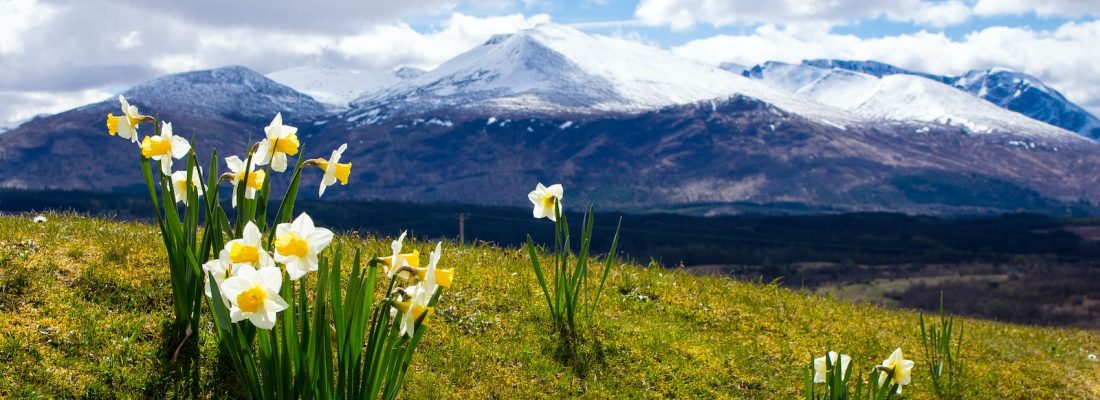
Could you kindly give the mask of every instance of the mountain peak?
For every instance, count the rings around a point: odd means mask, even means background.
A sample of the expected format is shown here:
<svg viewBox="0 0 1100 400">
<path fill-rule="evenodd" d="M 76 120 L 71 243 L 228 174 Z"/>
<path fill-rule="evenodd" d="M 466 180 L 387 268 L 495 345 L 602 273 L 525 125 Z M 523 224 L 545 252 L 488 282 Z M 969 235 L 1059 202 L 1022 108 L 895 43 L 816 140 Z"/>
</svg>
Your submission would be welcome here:
<svg viewBox="0 0 1100 400">
<path fill-rule="evenodd" d="M 122 94 L 135 103 L 159 109 L 176 109 L 181 108 L 202 112 L 232 113 L 250 119 L 268 119 L 278 111 L 305 119 L 313 119 L 324 113 L 324 107 L 308 96 L 276 82 L 253 70 L 240 66 L 229 66 L 220 68 L 179 73 L 162 77 L 134 87 Z"/>
</svg>

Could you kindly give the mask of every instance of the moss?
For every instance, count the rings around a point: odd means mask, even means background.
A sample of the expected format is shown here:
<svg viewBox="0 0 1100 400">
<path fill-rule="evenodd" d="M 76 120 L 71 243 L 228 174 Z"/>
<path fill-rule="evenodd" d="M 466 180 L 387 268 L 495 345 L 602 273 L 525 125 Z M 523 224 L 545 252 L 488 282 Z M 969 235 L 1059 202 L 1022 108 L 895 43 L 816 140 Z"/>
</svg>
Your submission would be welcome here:
<svg viewBox="0 0 1100 400">
<path fill-rule="evenodd" d="M 443 267 L 457 269 L 456 285 L 444 295 L 438 314 L 413 361 L 403 398 L 709 398 L 784 399 L 798 396 L 803 367 L 811 355 L 832 349 L 850 354 L 861 369 L 879 362 L 898 346 L 919 364 L 906 398 L 932 399 L 922 354 L 918 353 L 917 313 L 847 302 L 764 284 L 743 283 L 722 277 L 699 277 L 675 270 L 627 265 L 613 269 L 604 298 L 582 342 L 570 350 L 558 347 L 524 254 L 486 244 L 463 246 L 445 243 Z M 45 224 L 30 224 L 31 216 L 0 216 L 0 356 L 0 398 L 159 398 L 168 397 L 239 398 L 235 378 L 221 359 L 209 321 L 203 321 L 200 339 L 192 344 L 195 356 L 171 362 L 176 343 L 167 342 L 166 326 L 171 323 L 170 296 L 163 253 L 155 226 L 52 213 Z M 1085 358 L 1096 351 L 1100 333 L 1082 330 L 1033 327 L 964 319 L 967 334 L 965 356 L 971 367 L 973 398 L 1100 398 L 1099 366 Z M 338 242 L 363 249 L 365 254 L 385 254 L 389 239 L 344 237 Z M 406 245 L 429 252 L 431 243 L 415 242 Z"/>
</svg>

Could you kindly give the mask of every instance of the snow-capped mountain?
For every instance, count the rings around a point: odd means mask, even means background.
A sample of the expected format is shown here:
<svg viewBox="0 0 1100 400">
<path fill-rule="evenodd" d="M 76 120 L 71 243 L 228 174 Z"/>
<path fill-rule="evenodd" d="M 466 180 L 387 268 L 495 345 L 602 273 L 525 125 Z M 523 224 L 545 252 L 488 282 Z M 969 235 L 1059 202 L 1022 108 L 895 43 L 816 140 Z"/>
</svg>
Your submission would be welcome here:
<svg viewBox="0 0 1100 400">
<path fill-rule="evenodd" d="M 813 63 L 791 64 L 769 62 L 755 67 L 748 71 L 749 77 L 761 80 L 777 88 L 808 97 L 818 102 L 836 107 L 872 120 L 926 122 L 962 127 L 973 133 L 1009 133 L 1026 137 L 1041 137 L 1049 139 L 1071 139 L 1069 132 L 999 107 L 989 102 L 936 80 L 920 75 L 901 73 L 882 73 L 890 70 L 883 64 L 871 65 L 877 68 L 862 68 L 872 73 L 858 72 L 852 69 L 817 66 Z"/>
<path fill-rule="evenodd" d="M 1100 119 L 1065 98 L 1062 94 L 1046 85 L 1036 78 L 1023 73 L 1002 68 L 993 68 L 985 70 L 974 70 L 952 79 L 951 83 L 955 86 L 1006 109 L 1012 110 L 1038 120 L 1096 139 L 1100 139 Z"/>
<path fill-rule="evenodd" d="M 601 202 L 611 208 L 701 210 L 720 213 L 734 202 L 802 204 L 829 209 L 959 212 L 1058 208 L 1062 202 L 1100 201 L 1100 143 L 1017 114 L 967 92 L 974 86 L 980 96 L 993 96 L 1018 81 L 995 79 L 996 73 L 971 77 L 961 89 L 936 79 L 880 64 L 766 64 L 747 70 L 738 65 L 707 66 L 640 43 L 583 33 L 568 27 L 548 25 L 494 38 L 428 72 L 405 68 L 393 71 L 390 83 L 356 81 L 339 72 L 302 68 L 272 75 L 324 99 L 336 89 L 373 90 L 340 110 L 241 66 L 185 73 L 154 80 L 125 92 L 130 102 L 173 123 L 178 134 L 193 135 L 203 157 L 214 147 L 220 156 L 243 153 L 277 111 L 287 123 L 297 127 L 308 158 L 348 143 L 344 158 L 356 164 L 355 182 L 325 198 L 364 198 L 519 205 L 532 182 L 563 181 L 575 190 L 574 202 Z M 113 99 L 31 121 L 0 136 L 0 187 L 118 190 L 140 189 L 143 181 L 137 170 L 117 166 L 135 158 L 133 144 L 105 134 L 104 114 L 119 111 Z M 303 185 L 314 185 L 317 175 L 304 176 Z"/>
<path fill-rule="evenodd" d="M 129 89 L 123 93 L 128 98 L 137 99 L 138 104 L 145 104 L 153 108 L 179 113 L 186 111 L 198 113 L 209 112 L 232 115 L 237 118 L 252 119 L 269 119 L 277 112 L 312 120 L 324 114 L 324 107 L 314 99 L 240 65 L 215 69 L 187 72 L 165 76 Z"/>
<path fill-rule="evenodd" d="M 1100 139 L 1100 119 L 1068 100 L 1056 90 L 1046 85 L 1036 78 L 1024 73 L 1003 68 L 993 68 L 981 70 L 973 70 L 959 76 L 942 76 L 904 69 L 876 61 L 860 61 L 819 59 L 802 61 L 803 65 L 827 69 L 841 69 L 865 73 L 879 77 L 901 74 L 920 76 L 956 87 L 1003 108 L 1014 111 L 1040 121 L 1095 139 Z"/>
<path fill-rule="evenodd" d="M 268 78 L 308 95 L 320 102 L 332 106 L 336 109 L 344 109 L 348 107 L 348 103 L 359 97 L 373 93 L 393 85 L 404 79 L 410 79 L 422 75 L 425 71 L 410 67 L 404 67 L 388 72 L 378 72 L 358 70 L 339 69 L 331 67 L 308 65 L 278 71 L 268 74 Z"/>
<path fill-rule="evenodd" d="M 390 112 L 421 112 L 435 109 L 459 107 L 505 111 L 595 113 L 618 112 L 635 112 L 738 95 L 759 99 L 782 109 L 806 115 L 828 115 L 840 120 L 847 120 L 842 114 L 788 93 L 774 91 L 766 86 L 731 72 L 679 57 L 666 50 L 618 38 L 590 35 L 569 27 L 549 24 L 507 35 L 500 35 L 420 76 L 400 82 L 390 88 L 367 95 L 353 102 L 349 118 L 373 120 Z"/>
</svg>

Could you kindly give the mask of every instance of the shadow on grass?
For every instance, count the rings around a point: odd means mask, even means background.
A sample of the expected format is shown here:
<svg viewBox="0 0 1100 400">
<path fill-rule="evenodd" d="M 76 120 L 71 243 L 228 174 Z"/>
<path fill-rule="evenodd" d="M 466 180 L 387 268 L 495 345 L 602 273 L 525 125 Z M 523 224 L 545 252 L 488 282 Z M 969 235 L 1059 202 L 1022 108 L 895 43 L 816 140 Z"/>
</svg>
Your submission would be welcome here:
<svg viewBox="0 0 1100 400">
<path fill-rule="evenodd" d="M 151 378 L 144 392 L 144 398 L 198 399 L 221 398 L 245 398 L 228 358 L 222 354 L 221 347 L 217 345 L 215 354 L 204 354 L 205 340 L 218 340 L 213 332 L 209 332 L 200 325 L 199 332 L 193 335 L 180 347 L 180 340 L 184 337 L 176 330 L 172 321 L 165 321 L 161 326 L 160 337 L 167 338 L 162 343 L 158 351 L 157 364 L 154 369 L 157 375 Z"/>
<path fill-rule="evenodd" d="M 555 337 L 557 342 L 553 344 L 553 353 L 555 360 L 571 368 L 576 376 L 581 379 L 586 379 L 593 368 L 606 367 L 606 350 L 602 339 L 595 335 L 576 335 L 565 332 L 559 332 Z"/>
</svg>

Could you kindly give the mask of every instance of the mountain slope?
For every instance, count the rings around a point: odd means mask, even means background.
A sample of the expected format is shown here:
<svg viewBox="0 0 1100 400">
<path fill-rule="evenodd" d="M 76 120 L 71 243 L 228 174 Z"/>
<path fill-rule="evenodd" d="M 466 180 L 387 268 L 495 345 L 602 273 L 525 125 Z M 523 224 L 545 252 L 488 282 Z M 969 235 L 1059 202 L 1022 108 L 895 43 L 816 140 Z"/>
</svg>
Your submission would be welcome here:
<svg viewBox="0 0 1100 400">
<path fill-rule="evenodd" d="M 318 129 L 312 123 L 325 115 L 324 106 L 309 97 L 242 67 L 228 67 L 219 69 L 190 72 L 166 76 L 135 87 L 122 93 L 144 113 L 157 113 L 162 120 L 173 123 L 176 135 L 195 138 L 200 157 L 205 157 L 213 147 L 223 153 L 243 153 L 249 139 L 256 141 L 263 137 L 263 128 L 277 112 L 282 112 L 286 120 L 301 128 L 299 135 L 306 139 Z M 108 135 L 104 120 L 108 113 L 120 114 L 118 99 L 113 98 L 47 117 L 36 118 L 0 136 L 0 187 L 117 190 L 138 190 L 144 185 L 138 167 L 139 153 L 129 141 Z M 138 130 L 142 136 L 152 134 L 153 126 L 144 123 Z"/>
<path fill-rule="evenodd" d="M 919 76 L 951 85 L 1003 108 L 1017 112 L 1036 120 L 1066 129 L 1094 139 L 1100 138 L 1100 119 L 1067 99 L 1056 90 L 1047 86 L 1035 77 L 1019 72 L 1001 68 L 994 68 L 983 70 L 973 70 L 959 76 L 942 76 L 899 68 L 888 64 L 872 61 L 826 60 L 804 60 L 802 65 L 826 69 L 840 69 L 864 73 L 878 77 L 903 74 Z"/>
<path fill-rule="evenodd" d="M 829 67 L 827 63 L 813 62 L 790 64 L 769 62 L 755 67 L 747 72 L 748 77 L 761 80 L 775 87 L 794 93 L 807 96 L 818 102 L 850 111 L 857 115 L 880 121 L 913 121 L 928 122 L 962 127 L 974 133 L 1009 133 L 1023 137 L 1043 138 L 1049 140 L 1068 140 L 1066 131 L 1000 107 L 942 82 L 875 62 L 864 68 L 856 68 L 849 64 L 839 64 L 850 68 Z"/>
</svg>

